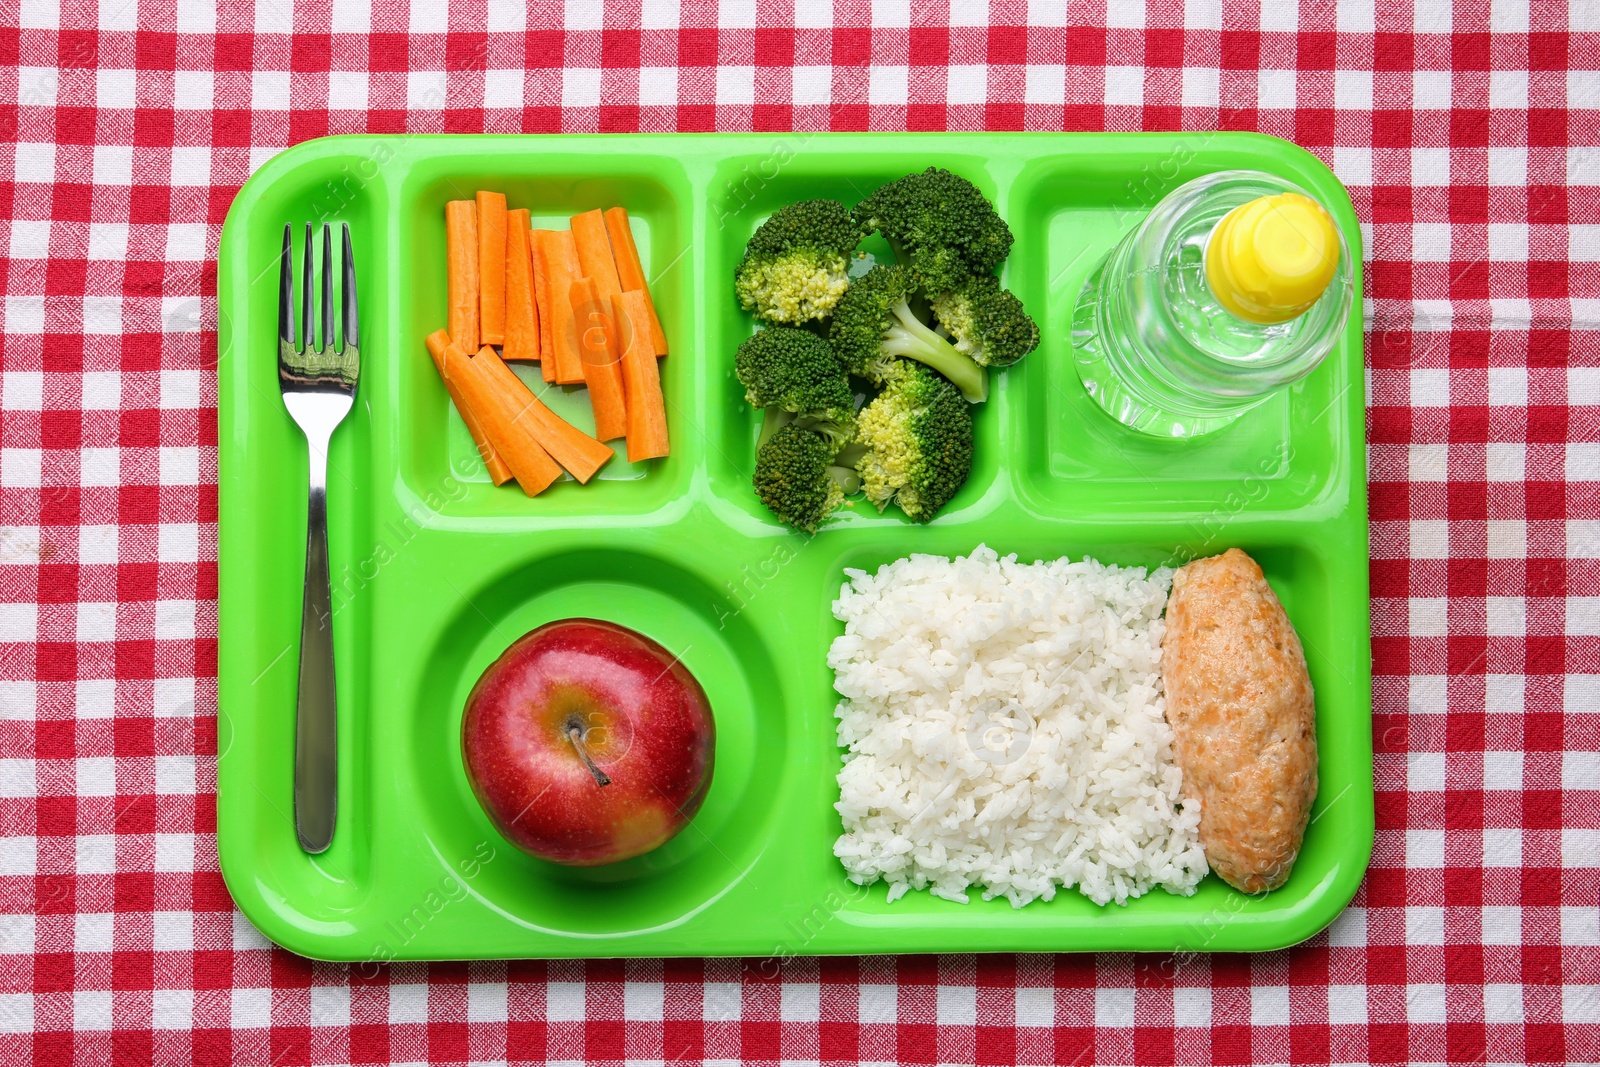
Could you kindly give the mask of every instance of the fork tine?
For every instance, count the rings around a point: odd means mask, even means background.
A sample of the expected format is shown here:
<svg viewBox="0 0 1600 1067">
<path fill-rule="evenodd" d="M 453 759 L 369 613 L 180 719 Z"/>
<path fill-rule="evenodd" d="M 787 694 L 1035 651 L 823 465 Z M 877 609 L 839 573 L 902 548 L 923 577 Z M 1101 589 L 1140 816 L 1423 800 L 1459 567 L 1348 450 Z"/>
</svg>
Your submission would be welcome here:
<svg viewBox="0 0 1600 1067">
<path fill-rule="evenodd" d="M 332 314 L 333 295 L 332 274 L 331 227 L 325 222 L 322 234 L 321 297 L 321 331 L 319 351 L 329 351 L 333 349 Z"/>
<path fill-rule="evenodd" d="M 311 222 L 306 222 L 305 227 L 305 237 L 303 251 L 302 292 L 302 323 L 304 334 L 304 342 L 301 351 L 307 353 L 314 351 L 313 286 L 313 247 Z"/>
<path fill-rule="evenodd" d="M 342 351 L 359 346 L 359 326 L 355 269 L 353 259 L 352 243 L 348 224 L 343 224 L 342 247 L 341 327 L 342 335 Z"/>
<path fill-rule="evenodd" d="M 291 225 L 285 224 L 283 246 L 281 256 L 279 305 L 278 311 L 280 340 L 288 342 L 292 346 L 295 342 L 295 333 L 293 299 L 292 232 Z"/>
</svg>

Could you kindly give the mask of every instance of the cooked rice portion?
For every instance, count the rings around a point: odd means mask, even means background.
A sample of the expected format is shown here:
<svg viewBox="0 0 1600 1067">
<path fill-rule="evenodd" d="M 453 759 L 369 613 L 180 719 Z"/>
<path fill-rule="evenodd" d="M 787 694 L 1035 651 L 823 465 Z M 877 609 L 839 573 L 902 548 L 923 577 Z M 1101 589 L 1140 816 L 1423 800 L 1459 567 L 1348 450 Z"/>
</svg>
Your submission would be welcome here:
<svg viewBox="0 0 1600 1067">
<path fill-rule="evenodd" d="M 871 573 L 850 569 L 833 612 L 847 627 L 828 652 L 842 701 L 836 711 L 839 744 L 849 750 L 838 777 L 844 832 L 833 849 L 855 883 L 888 882 L 890 902 L 915 888 L 952 901 L 967 902 L 969 886 L 981 887 L 984 900 L 1003 895 L 1017 908 L 1073 885 L 1094 903 L 1124 903 L 1156 886 L 1189 896 L 1208 870 L 1198 840 L 1199 804 L 1184 797 L 1165 716 L 1159 657 L 1171 571 L 1058 560 L 1023 564 L 980 545 L 969 557 L 909 556 Z"/>
</svg>

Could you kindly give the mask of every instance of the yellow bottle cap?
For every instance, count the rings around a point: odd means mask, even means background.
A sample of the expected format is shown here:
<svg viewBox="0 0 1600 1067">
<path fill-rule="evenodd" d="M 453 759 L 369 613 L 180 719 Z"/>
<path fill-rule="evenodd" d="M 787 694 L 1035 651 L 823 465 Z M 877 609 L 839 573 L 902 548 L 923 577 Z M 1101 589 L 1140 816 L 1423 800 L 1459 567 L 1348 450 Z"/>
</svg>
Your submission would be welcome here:
<svg viewBox="0 0 1600 1067">
<path fill-rule="evenodd" d="M 1320 298 L 1335 275 L 1340 253 L 1338 232 L 1329 214 L 1316 201 L 1297 193 L 1288 192 L 1257 198 L 1230 211 L 1212 233 L 1205 257 L 1206 279 L 1215 298 L 1232 314 L 1251 323 L 1270 324 L 1287 321 L 1305 312 Z"/>
</svg>

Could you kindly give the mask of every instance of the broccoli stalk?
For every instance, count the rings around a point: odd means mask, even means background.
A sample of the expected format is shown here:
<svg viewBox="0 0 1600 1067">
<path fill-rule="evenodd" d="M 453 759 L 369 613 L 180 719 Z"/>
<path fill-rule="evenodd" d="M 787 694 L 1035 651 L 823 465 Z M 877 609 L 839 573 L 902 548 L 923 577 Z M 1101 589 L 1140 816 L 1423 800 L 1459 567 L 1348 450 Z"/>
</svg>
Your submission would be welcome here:
<svg viewBox="0 0 1600 1067">
<path fill-rule="evenodd" d="M 908 269 L 897 266 L 877 266 L 854 283 L 836 308 L 829 334 L 835 352 L 851 372 L 880 382 L 893 373 L 898 357 L 915 360 L 931 367 L 955 384 L 968 402 L 979 403 L 987 397 L 987 375 L 983 368 L 916 317 L 908 303 L 915 290 Z"/>
</svg>

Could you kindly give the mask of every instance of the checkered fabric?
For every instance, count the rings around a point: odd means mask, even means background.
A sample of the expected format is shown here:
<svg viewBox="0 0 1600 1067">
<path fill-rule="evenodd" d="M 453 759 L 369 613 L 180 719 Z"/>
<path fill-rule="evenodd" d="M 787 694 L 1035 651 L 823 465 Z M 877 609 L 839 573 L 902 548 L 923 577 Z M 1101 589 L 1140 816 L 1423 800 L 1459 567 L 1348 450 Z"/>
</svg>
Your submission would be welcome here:
<svg viewBox="0 0 1600 1067">
<path fill-rule="evenodd" d="M 759 0 L 702 3 L 470 0 L 369 13 L 339 0 L 212 5 L 194 0 L 0 2 L 0 290 L 0 1063 L 291 1065 L 340 1062 L 669 1061 L 1153 1063 L 1600 1062 L 1600 3 L 1279 2 L 943 4 L 887 0 L 826 6 Z M 394 966 L 373 978 L 274 949 L 233 910 L 216 865 L 216 247 L 229 201 L 252 170 L 287 145 L 329 133 L 377 131 L 1218 129 L 1278 133 L 1317 153 L 1347 183 L 1363 223 L 1367 285 L 1378 840 L 1365 886 L 1335 926 L 1299 948 L 1254 957 L 1032 956 Z"/>
</svg>

